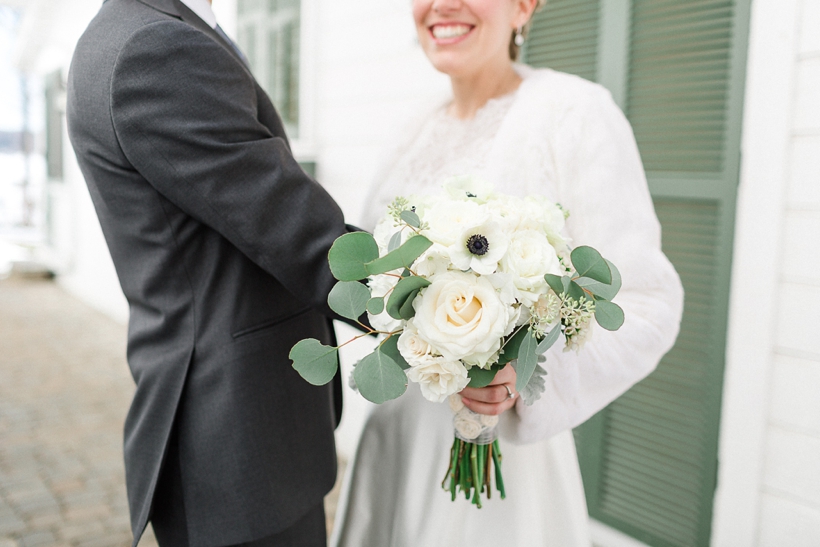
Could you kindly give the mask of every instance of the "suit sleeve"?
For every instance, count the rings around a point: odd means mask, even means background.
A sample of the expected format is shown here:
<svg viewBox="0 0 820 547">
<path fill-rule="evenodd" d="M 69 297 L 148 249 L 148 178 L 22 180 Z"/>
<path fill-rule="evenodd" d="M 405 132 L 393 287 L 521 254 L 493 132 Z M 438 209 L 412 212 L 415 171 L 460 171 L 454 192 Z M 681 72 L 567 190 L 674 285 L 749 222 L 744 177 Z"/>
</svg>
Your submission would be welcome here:
<svg viewBox="0 0 820 547">
<path fill-rule="evenodd" d="M 292 155 L 285 139 L 275 135 L 258 120 L 256 86 L 250 74 L 219 44 L 205 34 L 180 21 L 165 21 L 144 26 L 131 37 L 121 52 L 114 69 L 111 87 L 112 120 L 121 148 L 131 164 L 161 195 L 198 221 L 216 230 L 300 299 L 322 309 L 327 309 L 325 299 L 334 282 L 327 263 L 327 253 L 335 238 L 347 232 L 341 209 L 321 186 L 304 173 Z"/>
<path fill-rule="evenodd" d="M 614 300 L 625 310 L 625 322 L 619 331 L 609 332 L 594 324 L 591 338 L 578 353 L 562 351 L 562 344 L 556 344 L 546 355 L 546 393 L 531 407 L 518 400 L 514 411 L 504 414 L 503 435 L 513 442 L 524 443 L 536 442 L 581 424 L 651 372 L 676 341 L 683 307 L 683 289 L 677 273 L 662 251 L 660 225 L 655 213 L 635 140 L 629 123 L 606 91 L 596 87 L 586 101 L 581 101 L 564 117 L 556 149 L 561 201 L 571 214 L 566 226 L 574 246 L 590 244 L 615 264 L 622 274 L 623 288 Z"/>
</svg>

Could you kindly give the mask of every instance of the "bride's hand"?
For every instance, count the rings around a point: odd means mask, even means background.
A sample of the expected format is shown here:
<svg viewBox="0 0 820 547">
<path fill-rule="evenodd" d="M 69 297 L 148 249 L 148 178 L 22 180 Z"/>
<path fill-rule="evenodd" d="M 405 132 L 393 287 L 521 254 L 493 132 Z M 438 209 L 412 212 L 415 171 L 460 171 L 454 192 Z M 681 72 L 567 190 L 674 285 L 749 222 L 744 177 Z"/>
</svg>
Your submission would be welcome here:
<svg viewBox="0 0 820 547">
<path fill-rule="evenodd" d="M 497 373 L 492 383 L 483 388 L 466 388 L 460 392 L 464 404 L 471 410 L 477 413 L 487 415 L 499 415 L 515 405 L 518 395 L 515 390 L 516 374 L 510 363 Z"/>
</svg>

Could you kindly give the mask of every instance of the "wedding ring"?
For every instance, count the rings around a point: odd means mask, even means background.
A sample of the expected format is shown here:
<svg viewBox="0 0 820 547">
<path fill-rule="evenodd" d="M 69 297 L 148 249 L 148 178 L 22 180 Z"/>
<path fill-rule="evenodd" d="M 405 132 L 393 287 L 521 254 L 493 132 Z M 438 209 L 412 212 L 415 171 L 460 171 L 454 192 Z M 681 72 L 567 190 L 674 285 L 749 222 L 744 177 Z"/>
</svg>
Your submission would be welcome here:
<svg viewBox="0 0 820 547">
<path fill-rule="evenodd" d="M 508 385 L 507 384 L 503 384 L 503 385 L 507 391 L 507 396 L 506 400 L 514 399 L 513 398 L 514 396 L 512 391 Z"/>
</svg>

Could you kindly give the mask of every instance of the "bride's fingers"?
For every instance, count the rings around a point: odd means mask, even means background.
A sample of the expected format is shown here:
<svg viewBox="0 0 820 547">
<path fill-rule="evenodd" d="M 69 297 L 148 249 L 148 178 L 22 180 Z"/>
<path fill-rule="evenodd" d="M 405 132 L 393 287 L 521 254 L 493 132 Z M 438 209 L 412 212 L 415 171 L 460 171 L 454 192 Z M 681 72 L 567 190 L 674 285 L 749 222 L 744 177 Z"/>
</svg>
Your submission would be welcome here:
<svg viewBox="0 0 820 547">
<path fill-rule="evenodd" d="M 517 376 L 515 370 L 509 362 L 503 369 L 498 372 L 493 380 L 489 385 L 508 384 L 515 385 Z"/>
<path fill-rule="evenodd" d="M 466 388 L 461 392 L 462 398 L 466 398 L 479 403 L 496 404 L 502 403 L 506 401 L 510 398 L 509 394 L 511 392 L 515 395 L 514 391 L 509 384 L 496 384 L 481 388 Z M 508 390 L 508 385 L 511 388 L 509 393 Z"/>
<path fill-rule="evenodd" d="M 462 400 L 467 407 L 474 412 L 485 415 L 499 415 L 514 406 L 517 399 L 518 398 L 508 399 L 500 403 L 489 403 L 473 400 L 463 395 Z"/>
</svg>

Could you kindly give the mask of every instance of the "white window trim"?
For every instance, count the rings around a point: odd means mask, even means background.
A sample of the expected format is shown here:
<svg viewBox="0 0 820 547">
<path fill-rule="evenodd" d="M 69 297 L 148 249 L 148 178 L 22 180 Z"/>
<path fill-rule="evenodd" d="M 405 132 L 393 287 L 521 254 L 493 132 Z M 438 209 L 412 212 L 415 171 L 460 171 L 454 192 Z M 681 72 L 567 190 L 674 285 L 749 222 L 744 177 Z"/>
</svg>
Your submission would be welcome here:
<svg viewBox="0 0 820 547">
<path fill-rule="evenodd" d="M 711 546 L 717 547 L 756 546 L 758 542 L 765 441 L 770 395 L 769 385 L 775 348 L 775 337 L 782 248 L 782 228 L 792 112 L 799 0 L 753 0 L 752 5 L 742 136 L 742 161 L 737 206 L 725 375 L 719 443 L 718 481 L 714 507 Z M 768 256 L 770 260 L 760 261 L 759 256 Z"/>
</svg>

